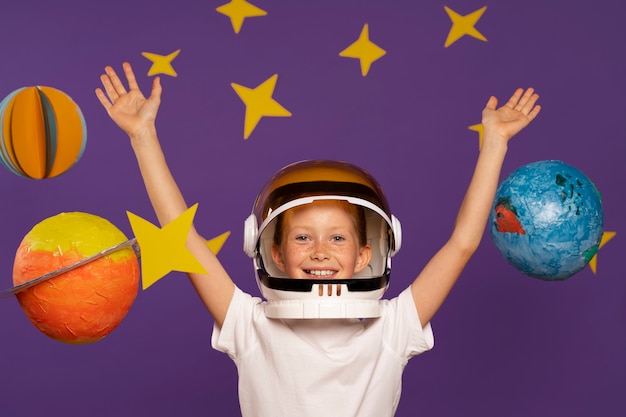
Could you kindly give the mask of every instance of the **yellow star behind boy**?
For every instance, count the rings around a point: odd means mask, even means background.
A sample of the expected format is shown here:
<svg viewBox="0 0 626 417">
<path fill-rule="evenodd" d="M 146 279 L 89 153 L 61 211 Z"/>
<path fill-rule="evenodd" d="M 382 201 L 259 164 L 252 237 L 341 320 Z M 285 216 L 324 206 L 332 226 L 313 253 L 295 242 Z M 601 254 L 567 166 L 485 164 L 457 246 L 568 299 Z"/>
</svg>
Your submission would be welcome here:
<svg viewBox="0 0 626 417">
<path fill-rule="evenodd" d="M 386 51 L 374 43 L 370 41 L 368 24 L 365 24 L 357 41 L 356 41 L 338 54 L 342 57 L 355 58 L 360 60 L 361 72 L 364 77 L 367 75 L 373 62 L 379 59 L 386 54 Z"/>
<path fill-rule="evenodd" d="M 475 124 L 468 127 L 468 129 L 477 132 L 479 135 L 479 151 L 482 147 L 482 145 L 484 134 L 484 128 L 481 122 L 480 124 Z"/>
<path fill-rule="evenodd" d="M 239 33 L 243 24 L 245 18 L 250 17 L 264 16 L 268 14 L 266 11 L 244 0 L 231 0 L 230 2 L 216 8 L 218 12 L 229 17 L 234 31 L 237 35 Z"/>
<path fill-rule="evenodd" d="M 606 231 L 608 232 L 604 232 L 598 249 L 600 249 L 607 243 L 616 236 L 616 232 L 614 231 Z M 591 259 L 588 264 L 590 268 L 594 274 L 597 272 L 597 258 L 598 254 L 596 253 Z"/>
<path fill-rule="evenodd" d="M 186 247 L 186 242 L 198 204 L 195 204 L 162 228 L 160 228 L 130 212 L 127 213 L 133 232 L 141 249 L 142 289 L 146 289 L 171 271 L 206 273 L 204 268 Z"/>
<path fill-rule="evenodd" d="M 147 75 L 150 76 L 158 74 L 162 74 L 169 75 L 174 77 L 178 76 L 171 63 L 175 57 L 177 57 L 181 50 L 179 49 L 168 55 L 161 55 L 153 53 L 146 52 L 142 52 L 142 55 L 148 59 L 153 62 L 153 63 Z"/>
<path fill-rule="evenodd" d="M 251 134 L 262 117 L 266 116 L 275 117 L 288 117 L 292 114 L 280 104 L 272 98 L 273 93 L 276 85 L 278 74 L 274 75 L 255 88 L 249 88 L 235 83 L 231 83 L 232 87 L 246 106 L 244 126 L 244 139 L 248 139 Z"/>
<path fill-rule="evenodd" d="M 486 42 L 488 40 L 474 27 L 487 8 L 487 5 L 469 14 L 462 16 L 444 5 L 444 8 L 453 23 L 443 47 L 448 47 L 462 37 L 467 35 Z"/>
</svg>

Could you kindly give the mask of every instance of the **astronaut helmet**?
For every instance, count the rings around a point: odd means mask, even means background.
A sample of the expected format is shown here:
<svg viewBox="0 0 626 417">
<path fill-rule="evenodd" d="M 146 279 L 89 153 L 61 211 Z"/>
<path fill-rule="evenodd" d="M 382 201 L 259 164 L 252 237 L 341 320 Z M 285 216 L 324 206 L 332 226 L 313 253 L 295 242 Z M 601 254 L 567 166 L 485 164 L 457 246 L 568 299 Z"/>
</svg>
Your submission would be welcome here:
<svg viewBox="0 0 626 417">
<path fill-rule="evenodd" d="M 260 191 L 255 201 L 252 212 L 245 222 L 244 241 L 244 252 L 252 258 L 258 286 L 265 300 L 265 315 L 270 318 L 363 318 L 380 316 L 380 300 L 388 287 L 391 269 L 391 257 L 397 253 L 401 245 L 401 225 L 397 218 L 391 214 L 387 200 L 379 183 L 365 170 L 347 162 L 324 160 L 307 160 L 293 163 L 281 169 L 268 180 Z M 281 221 L 281 215 L 290 209 L 323 200 L 333 200 L 344 201 L 357 207 L 365 221 L 366 240 L 372 250 L 369 264 L 349 279 L 318 278 L 310 279 L 299 279 L 287 276 L 275 263 L 272 257 L 272 246 L 276 244 L 275 233 L 277 224 Z"/>
</svg>

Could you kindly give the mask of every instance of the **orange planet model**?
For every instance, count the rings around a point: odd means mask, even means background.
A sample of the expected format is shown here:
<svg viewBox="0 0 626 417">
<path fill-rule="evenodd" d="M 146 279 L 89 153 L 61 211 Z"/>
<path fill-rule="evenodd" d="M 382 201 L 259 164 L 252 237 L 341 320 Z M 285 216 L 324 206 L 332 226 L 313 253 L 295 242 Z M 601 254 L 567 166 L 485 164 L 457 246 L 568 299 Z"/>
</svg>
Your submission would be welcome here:
<svg viewBox="0 0 626 417">
<path fill-rule="evenodd" d="M 78 162 L 86 147 L 87 135 L 85 119 L 78 105 L 64 92 L 51 87 L 41 86 L 32 86 L 15 90 L 0 102 L 0 163 L 17 175 L 34 179 L 53 178 L 66 172 Z"/>
<path fill-rule="evenodd" d="M 116 328 L 127 314 L 137 295 L 140 274 L 138 260 L 133 249 L 128 247 L 67 272 L 18 293 L 17 298 L 20 305 L 33 325 L 47 336 L 62 342 L 76 344 L 97 342 Z M 13 271 L 13 284 L 18 285 L 71 264 L 126 240 L 125 234 L 107 220 L 92 214 L 74 212 L 58 214 L 39 223 L 24 237 L 16 253 Z"/>
</svg>

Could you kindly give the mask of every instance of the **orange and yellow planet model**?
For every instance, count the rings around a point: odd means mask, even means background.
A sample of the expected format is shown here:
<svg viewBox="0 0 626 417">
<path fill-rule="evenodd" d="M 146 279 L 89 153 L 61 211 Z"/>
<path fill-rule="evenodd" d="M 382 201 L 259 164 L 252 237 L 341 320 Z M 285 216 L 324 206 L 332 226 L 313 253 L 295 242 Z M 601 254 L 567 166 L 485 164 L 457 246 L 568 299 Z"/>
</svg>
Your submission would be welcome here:
<svg viewBox="0 0 626 417">
<path fill-rule="evenodd" d="M 133 247 L 126 247 L 21 291 L 16 294 L 18 301 L 31 323 L 44 334 L 58 341 L 75 344 L 96 342 L 114 330 L 127 314 L 137 295 L 140 276 L 139 263 Z M 23 239 L 16 253 L 13 271 L 13 284 L 17 286 L 54 271 L 58 270 L 127 240 L 126 235 L 106 219 L 88 213 L 72 212 L 59 214 L 44 220 L 33 227 Z"/>
<path fill-rule="evenodd" d="M 31 323 L 44 334 L 57 341 L 74 344 L 92 343 L 100 340 L 116 328 L 127 314 L 137 295 L 140 279 L 144 290 L 172 271 L 189 272 L 204 272 L 202 267 L 186 247 L 186 238 L 192 223 L 197 203 L 161 229 L 135 215 L 128 213 L 131 226 L 137 237 L 129 239 L 116 227 L 107 220 L 95 215 L 80 212 L 62 213 L 48 218 L 35 225 L 24 237 L 16 252 L 13 270 L 13 287 L 0 292 L 0 298 L 15 296 Z M 206 242 L 210 250 L 217 255 L 230 233 L 226 232 Z M 142 256 L 141 271 L 138 263 Z M 140 252 L 140 242 L 143 248 Z"/>
</svg>

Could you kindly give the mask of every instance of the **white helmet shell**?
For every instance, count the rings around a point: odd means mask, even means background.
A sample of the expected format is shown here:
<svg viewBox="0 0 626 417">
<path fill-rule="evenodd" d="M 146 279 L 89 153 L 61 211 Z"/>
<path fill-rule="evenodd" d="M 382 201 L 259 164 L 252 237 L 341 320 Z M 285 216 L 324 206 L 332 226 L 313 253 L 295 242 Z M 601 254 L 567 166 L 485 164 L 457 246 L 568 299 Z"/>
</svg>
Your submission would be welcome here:
<svg viewBox="0 0 626 417">
<path fill-rule="evenodd" d="M 271 318 L 363 318 L 380 316 L 380 300 L 388 286 L 391 267 L 391 258 L 401 247 L 401 224 L 390 212 L 386 198 L 378 182 L 366 171 L 354 165 L 345 162 L 322 160 L 294 162 L 280 170 L 266 183 L 257 196 L 251 215 L 245 220 L 244 241 L 244 250 L 253 260 L 257 283 L 265 299 L 265 315 Z M 367 241 L 372 250 L 370 265 L 350 279 L 295 279 L 287 276 L 275 266 L 271 256 L 271 248 L 274 243 L 274 232 L 277 218 L 287 210 L 321 200 L 343 200 L 363 208 L 365 213 Z"/>
</svg>

